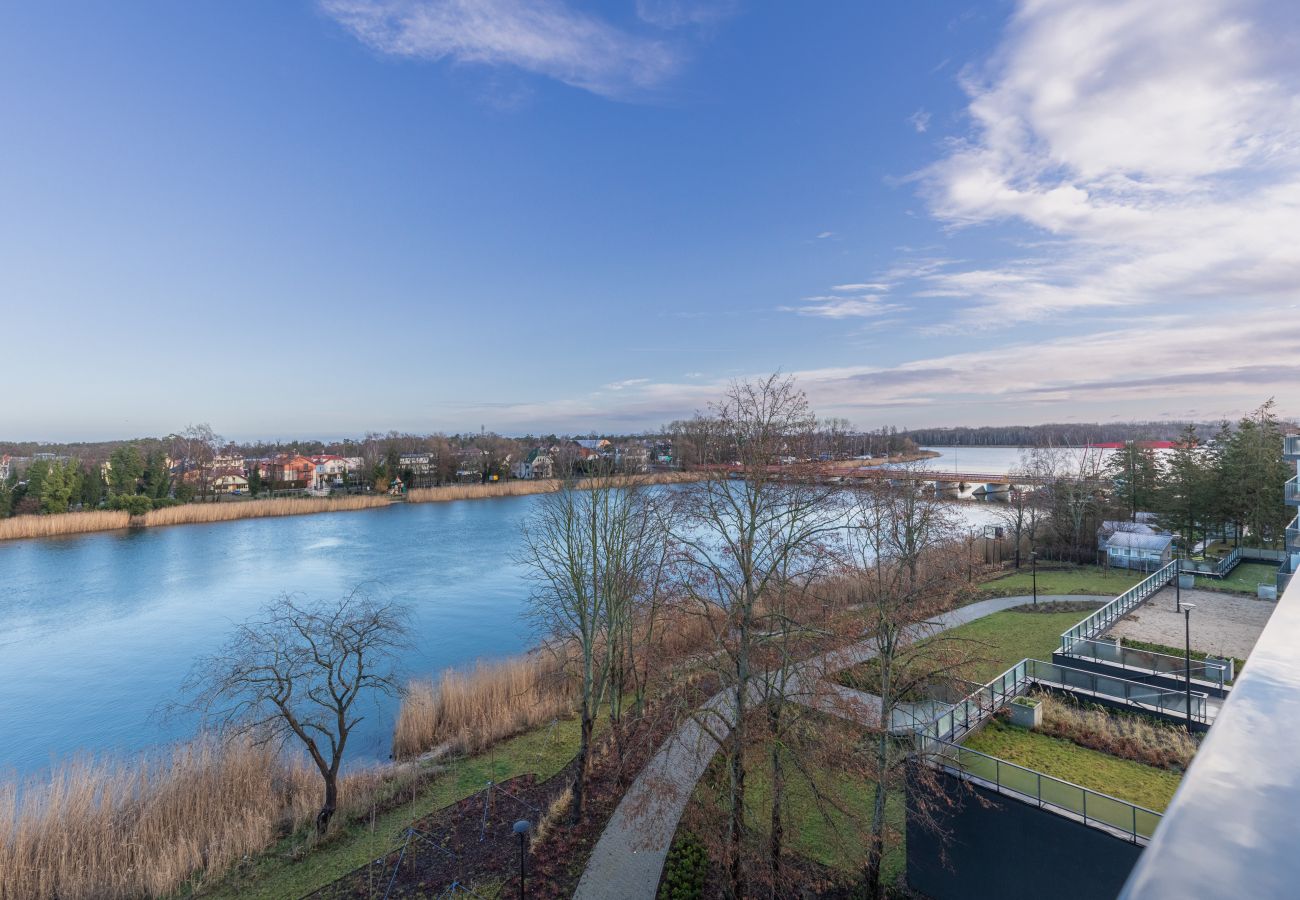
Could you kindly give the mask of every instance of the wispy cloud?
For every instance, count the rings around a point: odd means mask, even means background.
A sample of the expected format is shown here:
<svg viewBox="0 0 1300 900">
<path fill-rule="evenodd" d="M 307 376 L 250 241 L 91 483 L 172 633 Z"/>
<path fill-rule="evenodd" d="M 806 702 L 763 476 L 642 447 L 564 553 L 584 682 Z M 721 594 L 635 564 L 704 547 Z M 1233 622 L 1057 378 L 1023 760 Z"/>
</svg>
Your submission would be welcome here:
<svg viewBox="0 0 1300 900">
<path fill-rule="evenodd" d="M 931 114 L 923 109 L 917 109 L 907 120 L 913 127 L 917 133 L 925 133 L 928 129 L 931 119 Z"/>
<path fill-rule="evenodd" d="M 513 67 L 541 75 L 605 96 L 622 98 L 636 95 L 658 87 L 678 69 L 681 55 L 665 41 L 636 35 L 557 0 L 321 0 L 322 8 L 362 42 L 380 52 L 408 58 Z"/>
<path fill-rule="evenodd" d="M 991 260 L 974 269 L 951 268 L 919 275 L 920 294 L 965 300 L 969 317 L 1008 323 L 1076 311 L 1145 306 L 1156 308 L 1189 298 L 1229 298 L 1264 303 L 1292 297 L 1300 277 L 1300 176 L 1300 59 L 1287 49 L 1297 37 L 1295 24 L 1263 4 L 1222 0 L 1065 0 L 1021 3 L 988 66 L 963 73 L 972 130 L 919 176 L 934 216 L 952 229 L 1015 222 L 1048 237 L 1028 254 Z"/>
<path fill-rule="evenodd" d="M 779 307 L 780 311 L 831 319 L 866 318 L 878 317 L 901 308 L 897 304 L 886 302 L 883 296 L 876 294 L 845 295 L 832 294 L 805 297 L 802 305 Z"/>
<path fill-rule="evenodd" d="M 837 292 L 885 292 L 890 289 L 890 285 L 882 282 L 869 282 L 865 283 L 853 283 L 841 284 L 832 286 L 831 290 Z"/>
<path fill-rule="evenodd" d="M 739 0 L 637 0 L 636 5 L 637 15 L 644 21 L 662 28 L 677 28 L 685 26 L 705 26 L 715 24 L 737 14 L 740 5 Z"/>
</svg>

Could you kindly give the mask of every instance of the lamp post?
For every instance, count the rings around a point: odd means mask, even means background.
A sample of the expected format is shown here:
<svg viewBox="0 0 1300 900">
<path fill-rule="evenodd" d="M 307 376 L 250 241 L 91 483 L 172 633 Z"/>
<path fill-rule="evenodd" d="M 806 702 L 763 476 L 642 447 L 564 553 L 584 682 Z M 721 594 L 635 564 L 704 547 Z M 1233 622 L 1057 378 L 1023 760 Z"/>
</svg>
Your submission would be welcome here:
<svg viewBox="0 0 1300 900">
<path fill-rule="evenodd" d="M 1176 590 L 1176 611 L 1182 611 L 1181 596 L 1181 580 L 1180 576 L 1181 568 L 1181 557 L 1175 556 L 1175 568 L 1174 579 Z"/>
<path fill-rule="evenodd" d="M 1191 680 L 1190 653 L 1190 612 L 1195 608 L 1194 604 L 1184 604 L 1181 608 L 1185 618 L 1185 670 L 1186 692 L 1186 717 L 1189 727 L 1192 721 Z"/>
<path fill-rule="evenodd" d="M 1038 598 L 1036 580 L 1036 569 L 1037 551 L 1032 549 L 1030 554 L 1031 560 L 1031 564 L 1033 591 L 1033 603 L 1036 607 Z"/>
<path fill-rule="evenodd" d="M 524 900 L 526 895 L 525 884 L 526 837 L 532 825 L 526 820 L 518 820 L 513 827 L 513 832 L 519 836 L 519 871 L 520 877 L 519 896 L 520 900 Z"/>
</svg>

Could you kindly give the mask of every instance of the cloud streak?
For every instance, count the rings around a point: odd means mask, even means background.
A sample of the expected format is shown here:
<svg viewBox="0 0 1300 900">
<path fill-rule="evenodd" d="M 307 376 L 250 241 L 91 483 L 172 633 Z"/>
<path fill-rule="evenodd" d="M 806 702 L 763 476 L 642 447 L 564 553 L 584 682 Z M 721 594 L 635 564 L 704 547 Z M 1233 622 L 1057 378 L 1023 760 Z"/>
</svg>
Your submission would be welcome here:
<svg viewBox="0 0 1300 900">
<path fill-rule="evenodd" d="M 320 7 L 359 40 L 380 53 L 414 59 L 514 67 L 607 97 L 625 99 L 656 89 L 677 71 L 681 61 L 678 52 L 665 41 L 632 34 L 596 17 L 571 8 L 558 0 L 322 0 Z"/>
</svg>

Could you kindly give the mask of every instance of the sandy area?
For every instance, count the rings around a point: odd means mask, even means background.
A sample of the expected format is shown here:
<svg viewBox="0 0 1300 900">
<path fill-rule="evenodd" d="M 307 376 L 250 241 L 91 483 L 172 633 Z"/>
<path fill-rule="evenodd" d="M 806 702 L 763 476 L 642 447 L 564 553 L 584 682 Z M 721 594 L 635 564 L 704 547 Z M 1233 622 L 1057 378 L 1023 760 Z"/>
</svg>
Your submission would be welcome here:
<svg viewBox="0 0 1300 900">
<path fill-rule="evenodd" d="M 1191 645 L 1193 649 L 1216 655 L 1226 655 L 1246 659 L 1275 608 L 1275 602 L 1256 599 L 1250 595 L 1183 589 L 1182 600 L 1196 606 L 1191 615 Z M 1179 647 L 1184 645 L 1184 616 L 1175 611 L 1175 592 L 1172 586 L 1159 592 L 1111 628 L 1108 634 Z"/>
</svg>

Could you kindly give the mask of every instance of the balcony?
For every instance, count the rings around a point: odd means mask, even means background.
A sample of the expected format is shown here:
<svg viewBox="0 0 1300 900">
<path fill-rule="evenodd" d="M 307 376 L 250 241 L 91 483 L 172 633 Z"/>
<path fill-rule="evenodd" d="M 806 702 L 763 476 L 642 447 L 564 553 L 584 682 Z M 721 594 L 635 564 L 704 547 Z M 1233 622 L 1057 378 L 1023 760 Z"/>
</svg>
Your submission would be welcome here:
<svg viewBox="0 0 1300 900">
<path fill-rule="evenodd" d="M 1285 545 L 1287 550 L 1294 552 L 1300 552 L 1300 515 L 1290 522 L 1285 531 Z"/>
<path fill-rule="evenodd" d="M 1293 435 L 1288 435 L 1284 437 L 1284 443 L 1283 454 L 1287 459 L 1295 461 L 1300 461 L 1300 433 Z"/>
<path fill-rule="evenodd" d="M 1285 502 L 1290 505 L 1295 505 L 1300 506 L 1300 475 L 1286 482 L 1285 487 Z"/>
</svg>

